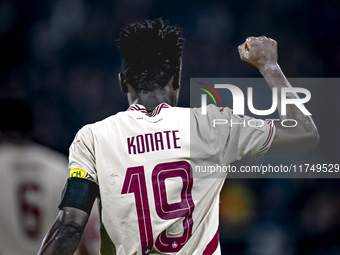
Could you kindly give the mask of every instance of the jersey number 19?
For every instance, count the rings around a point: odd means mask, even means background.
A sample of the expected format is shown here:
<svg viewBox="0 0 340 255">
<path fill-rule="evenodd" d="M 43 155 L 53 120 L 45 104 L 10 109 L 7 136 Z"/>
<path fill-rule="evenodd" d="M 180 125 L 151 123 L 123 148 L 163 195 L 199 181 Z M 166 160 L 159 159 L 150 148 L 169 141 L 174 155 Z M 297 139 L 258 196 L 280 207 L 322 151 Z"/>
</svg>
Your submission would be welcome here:
<svg viewBox="0 0 340 255">
<path fill-rule="evenodd" d="M 189 163 L 184 161 L 163 163 L 156 165 L 152 172 L 152 182 L 155 205 L 157 214 L 161 219 L 166 220 L 174 219 L 183 217 L 183 234 L 179 237 L 168 237 L 165 230 L 156 238 L 155 247 L 161 252 L 178 252 L 192 235 L 192 228 L 193 222 L 192 215 L 194 208 L 194 204 L 191 193 L 193 182 L 191 167 Z M 142 254 L 150 254 L 154 243 L 153 238 L 150 212 L 147 191 L 146 181 L 143 166 L 128 168 L 126 174 L 121 194 L 135 193 L 135 199 L 142 250 Z M 183 186 L 180 192 L 181 201 L 176 203 L 169 204 L 167 200 L 165 181 L 168 178 L 173 178 L 179 176 L 182 180 Z"/>
</svg>

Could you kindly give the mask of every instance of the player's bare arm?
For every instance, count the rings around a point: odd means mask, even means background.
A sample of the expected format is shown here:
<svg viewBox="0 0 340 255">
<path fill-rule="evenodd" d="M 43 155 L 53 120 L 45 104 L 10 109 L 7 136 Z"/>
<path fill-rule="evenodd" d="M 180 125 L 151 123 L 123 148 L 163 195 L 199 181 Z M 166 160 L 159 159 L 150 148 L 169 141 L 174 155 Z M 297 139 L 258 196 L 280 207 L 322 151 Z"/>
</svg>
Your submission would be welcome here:
<svg viewBox="0 0 340 255">
<path fill-rule="evenodd" d="M 62 193 L 62 200 L 59 206 L 60 211 L 54 223 L 46 235 L 44 239 L 38 255 L 43 255 L 52 254 L 57 255 L 61 254 L 64 255 L 73 254 L 77 248 L 81 240 L 81 237 L 86 225 L 95 199 L 99 194 L 99 189 L 97 184 L 89 180 L 78 178 L 69 178 Z"/>
<path fill-rule="evenodd" d="M 37 255 L 47 255 L 51 254 L 56 255 L 64 255 L 73 254 L 76 250 L 80 242 L 82 234 L 88 220 L 89 216 L 87 213 L 79 209 L 70 207 L 65 207 L 60 210 L 56 219 L 54 223 L 49 230 L 46 235 L 44 239 L 40 249 Z"/>
<path fill-rule="evenodd" d="M 281 115 L 281 111 L 280 107 L 278 108 L 281 121 L 285 119 L 294 119 L 299 123 L 296 126 L 287 128 L 280 125 L 276 125 L 276 133 L 272 145 L 266 154 L 277 154 L 300 153 L 305 152 L 315 147 L 319 141 L 319 137 L 317 129 L 311 117 L 303 114 L 295 105 L 287 105 L 286 115 Z M 266 80 L 271 88 L 278 87 L 276 88 L 291 87 L 291 86 L 281 70 L 281 69 L 277 62 L 278 58 L 276 41 L 264 36 L 260 37 L 250 37 L 242 44 L 238 48 L 241 59 L 245 62 L 259 70 Z M 279 88 L 278 93 L 278 105 L 281 105 L 281 93 Z M 290 93 L 286 98 L 299 98 L 296 94 Z"/>
</svg>

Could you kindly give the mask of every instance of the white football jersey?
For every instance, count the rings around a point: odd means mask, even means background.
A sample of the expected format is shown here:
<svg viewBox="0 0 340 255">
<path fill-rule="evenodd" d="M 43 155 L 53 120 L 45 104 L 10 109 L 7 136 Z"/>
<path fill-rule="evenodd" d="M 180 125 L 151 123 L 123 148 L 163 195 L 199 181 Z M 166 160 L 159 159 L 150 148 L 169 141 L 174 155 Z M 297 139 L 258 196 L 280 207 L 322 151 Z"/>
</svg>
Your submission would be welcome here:
<svg viewBox="0 0 340 255">
<path fill-rule="evenodd" d="M 35 255 L 38 251 L 45 235 L 54 221 L 58 213 L 57 207 L 60 202 L 61 192 L 65 184 L 68 177 L 67 168 L 67 158 L 59 153 L 40 145 L 35 144 L 17 145 L 4 143 L 0 145 L 0 186 L 1 190 L 0 195 L 0 255 Z"/>
<path fill-rule="evenodd" d="M 122 255 L 139 254 L 195 254 L 199 255 L 220 254 L 218 230 L 219 195 L 227 173 L 208 173 L 198 170 L 209 165 L 227 166 L 232 162 L 240 159 L 247 154 L 256 158 L 264 154 L 268 149 L 274 137 L 275 129 L 271 124 L 265 123 L 260 127 L 254 127 L 247 125 L 214 125 L 214 119 L 242 122 L 245 117 L 232 115 L 232 111 L 227 108 L 220 109 L 212 105 L 208 106 L 206 115 L 202 115 L 200 109 L 172 107 L 164 103 L 159 105 L 149 114 L 142 105 L 131 105 L 126 112 L 121 112 L 102 121 L 83 127 L 77 134 L 70 148 L 69 167 L 71 177 L 85 178 L 96 182 L 100 188 L 101 248 L 102 254 L 118 254 Z"/>
</svg>

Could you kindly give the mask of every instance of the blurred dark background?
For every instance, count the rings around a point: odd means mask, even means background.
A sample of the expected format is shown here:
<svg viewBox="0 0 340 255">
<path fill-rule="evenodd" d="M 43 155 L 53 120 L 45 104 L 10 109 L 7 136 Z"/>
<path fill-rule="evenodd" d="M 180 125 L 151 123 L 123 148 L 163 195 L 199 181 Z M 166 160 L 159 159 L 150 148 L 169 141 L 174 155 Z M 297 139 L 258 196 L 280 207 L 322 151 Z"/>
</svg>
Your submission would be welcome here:
<svg viewBox="0 0 340 255">
<path fill-rule="evenodd" d="M 126 0 L 48 0 L 44 1 L 0 0 L 0 83 L 0 100 L 11 98 L 23 100 L 31 105 L 35 119 L 34 140 L 66 154 L 76 132 L 84 125 L 100 120 L 128 107 L 126 97 L 120 90 L 117 77 L 121 70 L 121 58 L 114 42 L 118 38 L 121 28 L 133 22 L 160 17 L 182 27 L 185 40 L 183 63 L 182 86 L 179 106 L 189 106 L 189 77 L 261 77 L 257 70 L 246 65 L 239 58 L 237 48 L 247 37 L 265 35 L 278 41 L 279 64 L 287 77 L 338 77 L 340 69 L 340 2 L 336 0 L 302 0 L 216 1 L 190 0 L 186 1 Z M 221 245 L 225 254 L 340 254 L 340 184 L 338 179 L 250 179 L 234 180 L 228 180 L 222 193 L 221 216 Z M 328 113 L 320 114 L 316 121 L 321 138 L 319 159 L 325 160 L 317 163 L 339 163 L 337 156 L 339 149 L 339 88 L 335 86 L 331 92 L 312 95 L 312 100 L 319 98 L 319 111 Z"/>
</svg>

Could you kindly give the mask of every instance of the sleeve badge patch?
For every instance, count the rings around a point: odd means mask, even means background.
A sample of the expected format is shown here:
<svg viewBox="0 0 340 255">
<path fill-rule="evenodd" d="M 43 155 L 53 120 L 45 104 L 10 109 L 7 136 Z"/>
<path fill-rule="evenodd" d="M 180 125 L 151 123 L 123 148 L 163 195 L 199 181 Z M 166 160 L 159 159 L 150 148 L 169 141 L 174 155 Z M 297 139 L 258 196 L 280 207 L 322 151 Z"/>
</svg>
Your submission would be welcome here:
<svg viewBox="0 0 340 255">
<path fill-rule="evenodd" d="M 70 177 L 83 178 L 85 177 L 86 173 L 84 169 L 76 167 L 77 168 L 72 168 L 70 172 Z"/>
</svg>

